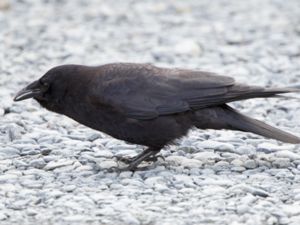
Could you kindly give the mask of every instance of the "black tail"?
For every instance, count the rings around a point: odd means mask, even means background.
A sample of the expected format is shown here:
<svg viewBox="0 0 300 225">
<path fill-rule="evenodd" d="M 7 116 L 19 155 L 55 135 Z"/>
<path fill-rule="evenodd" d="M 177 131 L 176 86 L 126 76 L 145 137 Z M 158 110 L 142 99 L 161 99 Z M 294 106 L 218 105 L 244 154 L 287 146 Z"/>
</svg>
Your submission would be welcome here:
<svg viewBox="0 0 300 225">
<path fill-rule="evenodd" d="M 232 93 L 228 95 L 226 101 L 223 103 L 253 98 L 278 97 L 287 97 L 283 95 L 280 94 L 299 92 L 300 92 L 300 88 L 264 88 L 252 86 L 248 87 L 250 89 L 246 89 L 246 88 L 242 86 L 237 85 L 232 88 Z"/>
<path fill-rule="evenodd" d="M 232 108 L 226 105 L 224 108 L 222 106 L 223 111 L 223 115 L 225 120 L 224 122 L 233 129 L 247 132 L 251 132 L 257 134 L 270 138 L 278 140 L 283 142 L 296 144 L 300 143 L 300 138 L 291 134 L 271 126 L 260 121 L 246 116 L 238 112 Z"/>
<path fill-rule="evenodd" d="M 298 88 L 266 88 L 261 92 L 261 96 L 260 97 L 277 96 L 282 96 L 279 94 L 291 93 L 296 92 L 300 92 L 300 89 Z"/>
</svg>

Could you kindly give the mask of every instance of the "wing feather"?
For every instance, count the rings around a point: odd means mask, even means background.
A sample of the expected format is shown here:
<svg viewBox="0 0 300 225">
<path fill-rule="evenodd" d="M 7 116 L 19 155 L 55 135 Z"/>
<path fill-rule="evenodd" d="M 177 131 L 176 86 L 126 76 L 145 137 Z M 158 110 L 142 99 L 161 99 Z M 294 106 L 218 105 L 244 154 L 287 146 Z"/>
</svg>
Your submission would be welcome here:
<svg viewBox="0 0 300 225">
<path fill-rule="evenodd" d="M 105 65 L 109 69 L 102 68 L 101 80 L 102 78 L 101 86 L 96 86 L 92 93 L 98 93 L 93 98 L 102 101 L 131 118 L 142 120 L 152 119 L 162 115 L 169 115 L 225 103 L 237 99 L 242 98 L 243 95 L 251 93 L 259 88 L 252 88 L 248 86 L 236 85 L 233 78 L 224 76 L 220 76 L 209 72 L 188 70 L 160 68 L 147 64 L 113 64 L 113 66 Z"/>
</svg>

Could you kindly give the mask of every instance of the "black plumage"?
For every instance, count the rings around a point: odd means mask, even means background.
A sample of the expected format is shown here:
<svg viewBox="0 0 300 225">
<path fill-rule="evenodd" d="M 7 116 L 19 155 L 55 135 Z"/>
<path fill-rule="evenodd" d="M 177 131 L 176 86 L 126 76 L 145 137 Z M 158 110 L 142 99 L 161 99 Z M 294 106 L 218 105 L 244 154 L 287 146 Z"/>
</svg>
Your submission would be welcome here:
<svg viewBox="0 0 300 225">
<path fill-rule="evenodd" d="M 162 68 L 147 64 L 116 63 L 93 67 L 78 65 L 65 65 L 56 67 L 50 70 L 38 80 L 34 82 L 18 93 L 15 99 L 17 101 L 32 97 L 36 99 L 41 105 L 49 110 L 65 115 L 87 126 L 108 134 L 118 139 L 149 147 L 144 152 L 131 160 L 128 169 L 133 170 L 143 161 L 155 156 L 163 147 L 186 134 L 190 128 L 195 127 L 202 129 L 229 129 L 255 133 L 267 137 L 290 143 L 300 143 L 300 138 L 256 120 L 243 115 L 225 103 L 251 98 L 276 96 L 283 93 L 298 91 L 298 89 L 284 88 L 266 88 L 235 83 L 233 78 L 202 71 Z"/>
</svg>

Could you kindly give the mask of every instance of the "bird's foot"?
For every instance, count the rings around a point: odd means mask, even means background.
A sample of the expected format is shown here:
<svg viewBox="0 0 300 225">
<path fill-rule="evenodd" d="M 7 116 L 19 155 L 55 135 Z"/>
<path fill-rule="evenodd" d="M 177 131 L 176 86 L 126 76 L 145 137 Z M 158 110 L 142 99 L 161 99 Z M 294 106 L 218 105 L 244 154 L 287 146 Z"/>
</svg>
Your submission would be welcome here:
<svg viewBox="0 0 300 225">
<path fill-rule="evenodd" d="M 116 157 L 117 161 L 119 161 L 123 163 L 128 164 L 132 163 L 135 159 L 137 157 L 130 157 L 116 156 L 115 159 Z"/>
<path fill-rule="evenodd" d="M 137 165 L 138 166 L 135 160 L 136 160 L 136 157 L 117 157 L 117 160 L 125 164 L 126 164 L 128 165 L 122 168 L 118 168 L 118 172 L 130 171 L 134 172 L 135 171 L 139 171 L 144 169 L 144 167 L 139 167 L 138 169 Z M 151 160 L 152 159 L 149 159 L 149 163 Z M 154 158 L 153 161 L 155 160 L 156 161 Z M 148 160 L 147 161 L 148 163 Z"/>
<path fill-rule="evenodd" d="M 120 170 L 121 172 L 126 171 L 133 171 L 131 172 L 138 171 L 142 171 L 146 170 L 150 168 L 149 166 L 140 167 L 136 167 L 141 163 L 138 163 L 139 159 L 134 159 L 130 158 L 132 159 L 129 159 L 133 161 L 129 161 L 131 162 L 127 164 L 129 165 L 125 167 Z M 165 160 L 163 156 L 160 156 L 152 155 L 147 158 L 143 160 L 146 162 L 150 162 L 154 163 L 155 162 L 160 158 L 163 160 Z M 136 157 L 132 157 L 134 158 Z"/>
<path fill-rule="evenodd" d="M 150 169 L 153 169 L 154 167 L 154 165 L 145 166 L 139 167 L 131 167 L 130 165 L 128 166 L 127 166 L 123 168 L 119 168 L 118 171 L 119 172 L 129 172 L 127 171 L 133 172 L 142 171 L 146 171 Z"/>
<path fill-rule="evenodd" d="M 159 155 L 153 155 L 148 158 L 143 161 L 149 162 L 153 162 L 153 163 L 157 161 L 158 161 L 159 158 L 163 160 L 164 162 L 165 160 L 165 158 L 163 156 Z"/>
<path fill-rule="evenodd" d="M 116 156 L 116 158 L 117 160 L 126 164 L 130 164 L 136 160 L 138 158 L 136 157 L 130 157 Z M 159 155 L 151 155 L 150 157 L 145 159 L 144 161 L 147 162 L 155 162 L 159 160 L 157 159 L 163 159 L 161 160 L 165 161 L 165 158 L 163 156 Z"/>
<path fill-rule="evenodd" d="M 136 156 L 134 157 L 116 157 L 118 160 L 124 163 L 128 164 L 128 166 L 121 170 L 126 171 L 136 171 L 139 164 L 140 164 L 144 161 L 151 162 L 156 162 L 160 157 L 164 160 L 165 159 L 161 156 L 156 156 L 156 154 L 160 151 L 158 150 L 153 150 L 152 148 L 148 148 Z"/>
</svg>

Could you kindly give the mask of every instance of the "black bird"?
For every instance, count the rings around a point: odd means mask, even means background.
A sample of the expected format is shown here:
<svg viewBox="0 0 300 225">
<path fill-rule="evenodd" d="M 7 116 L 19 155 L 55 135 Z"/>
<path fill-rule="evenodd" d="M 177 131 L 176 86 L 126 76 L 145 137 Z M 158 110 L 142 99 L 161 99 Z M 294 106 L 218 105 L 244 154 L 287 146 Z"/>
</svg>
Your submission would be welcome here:
<svg viewBox="0 0 300 225">
<path fill-rule="evenodd" d="M 64 65 L 53 68 L 40 78 L 29 85 L 18 93 L 14 99 L 16 101 L 32 98 L 36 100 L 44 107 L 51 111 L 65 115 L 89 127 L 125 141 L 136 144 L 147 146 L 146 150 L 129 161 L 128 170 L 135 170 L 142 161 L 155 159 L 157 153 L 165 146 L 171 144 L 174 140 L 186 135 L 189 129 L 193 127 L 201 129 L 226 129 L 250 132 L 289 143 L 300 144 L 300 138 L 242 114 L 225 103 L 251 98 L 280 96 L 279 94 L 298 91 L 300 89 L 284 88 L 266 88 L 235 83 L 234 78 L 219 75 L 209 72 L 179 69 L 160 68 L 149 64 L 115 63 L 95 67 L 79 65 Z"/>
</svg>

